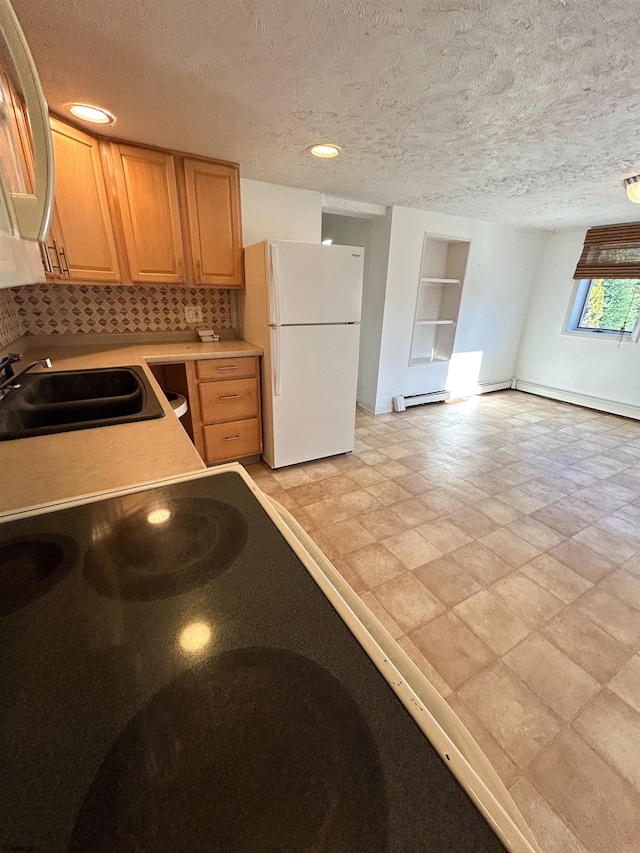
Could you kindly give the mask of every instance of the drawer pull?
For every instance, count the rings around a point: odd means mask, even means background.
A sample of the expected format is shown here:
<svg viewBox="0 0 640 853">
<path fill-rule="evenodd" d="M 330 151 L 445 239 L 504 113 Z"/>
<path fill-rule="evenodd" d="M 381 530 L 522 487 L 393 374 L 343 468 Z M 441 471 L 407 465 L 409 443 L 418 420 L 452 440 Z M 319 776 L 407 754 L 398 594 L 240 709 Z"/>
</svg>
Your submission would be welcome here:
<svg viewBox="0 0 640 853">
<path fill-rule="evenodd" d="M 257 417 L 248 419 L 224 422 L 217 424 L 203 424 L 205 462 L 210 463 L 242 458 L 259 453 L 261 449 L 260 421 Z M 232 411 L 231 406 L 224 410 L 226 414 Z M 238 406 L 244 405 L 241 401 Z"/>
<path fill-rule="evenodd" d="M 235 395 L 228 395 L 220 396 L 220 400 L 228 400 L 241 399 L 242 395 L 237 394 Z"/>
<path fill-rule="evenodd" d="M 235 365 L 231 366 L 221 366 L 217 368 L 219 371 L 228 370 L 235 370 L 239 369 L 239 366 Z"/>
</svg>

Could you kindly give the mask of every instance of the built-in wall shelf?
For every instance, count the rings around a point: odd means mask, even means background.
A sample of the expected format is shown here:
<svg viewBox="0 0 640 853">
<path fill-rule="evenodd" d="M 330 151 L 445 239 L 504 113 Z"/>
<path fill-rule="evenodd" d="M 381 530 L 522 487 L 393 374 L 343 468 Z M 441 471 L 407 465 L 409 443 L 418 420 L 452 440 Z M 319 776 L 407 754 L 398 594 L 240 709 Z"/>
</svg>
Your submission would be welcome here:
<svg viewBox="0 0 640 853">
<path fill-rule="evenodd" d="M 448 363 L 453 352 L 456 330 L 469 253 L 470 241 L 448 238 L 435 235 L 425 234 L 417 292 L 409 366 L 413 367 L 426 365 Z"/>
<path fill-rule="evenodd" d="M 431 357 L 423 356 L 425 357 L 415 357 L 410 360 L 410 366 L 424 365 L 429 364 L 442 363 L 446 363 L 450 360 L 445 358 Z"/>
</svg>

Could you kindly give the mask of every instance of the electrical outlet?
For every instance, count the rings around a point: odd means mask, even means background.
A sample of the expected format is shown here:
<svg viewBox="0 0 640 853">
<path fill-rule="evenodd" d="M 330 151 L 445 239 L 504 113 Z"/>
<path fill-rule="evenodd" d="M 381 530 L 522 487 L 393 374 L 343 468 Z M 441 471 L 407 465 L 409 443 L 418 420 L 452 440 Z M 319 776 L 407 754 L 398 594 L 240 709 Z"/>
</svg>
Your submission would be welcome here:
<svg viewBox="0 0 640 853">
<path fill-rule="evenodd" d="M 185 306 L 185 315 L 186 323 L 190 324 L 201 323 L 203 320 L 202 311 L 202 307 L 198 305 Z"/>
</svg>

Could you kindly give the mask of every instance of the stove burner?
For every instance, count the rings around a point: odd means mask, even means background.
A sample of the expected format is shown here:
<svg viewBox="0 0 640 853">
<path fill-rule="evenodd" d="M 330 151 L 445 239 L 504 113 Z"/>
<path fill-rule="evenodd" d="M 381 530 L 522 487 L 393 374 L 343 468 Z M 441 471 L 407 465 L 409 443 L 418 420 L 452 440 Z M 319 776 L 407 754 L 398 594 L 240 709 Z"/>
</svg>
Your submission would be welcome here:
<svg viewBox="0 0 640 853">
<path fill-rule="evenodd" d="M 357 705 L 342 684 L 320 665 L 296 653 L 270 648 L 254 648 L 225 652 L 182 674 L 160 692 L 132 719 L 110 749 L 80 807 L 68 849 L 69 853 L 110 853 L 114 851 L 152 851 L 156 853 L 301 853 L 387 853 L 389 846 L 386 784 L 375 740 Z"/>
<path fill-rule="evenodd" d="M 84 564 L 84 577 L 95 590 L 106 597 L 134 601 L 147 601 L 172 597 L 202 586 L 229 568 L 241 553 L 248 536 L 247 524 L 241 512 L 226 502 L 204 498 L 157 498 L 152 503 L 146 495 L 141 506 L 140 496 L 132 496 L 124 501 L 125 514 L 115 519 L 99 519 L 94 524 L 93 544 L 87 553 Z"/>
<path fill-rule="evenodd" d="M 78 549 L 74 541 L 67 537 L 52 534 L 42 538 L 34 537 L 17 538 L 0 544 L 0 616 L 4 616 L 21 609 L 47 593 L 73 568 L 78 558 Z"/>
</svg>

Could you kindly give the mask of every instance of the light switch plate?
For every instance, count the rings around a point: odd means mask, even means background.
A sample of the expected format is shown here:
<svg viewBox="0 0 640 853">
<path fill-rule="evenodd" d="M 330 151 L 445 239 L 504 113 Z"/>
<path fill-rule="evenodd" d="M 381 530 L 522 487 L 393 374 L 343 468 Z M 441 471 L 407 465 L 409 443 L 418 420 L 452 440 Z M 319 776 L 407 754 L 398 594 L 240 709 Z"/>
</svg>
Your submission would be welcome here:
<svg viewBox="0 0 640 853">
<path fill-rule="evenodd" d="M 198 323 L 202 322 L 203 318 L 202 313 L 202 307 L 198 305 L 185 306 L 185 319 L 187 323 Z"/>
</svg>

